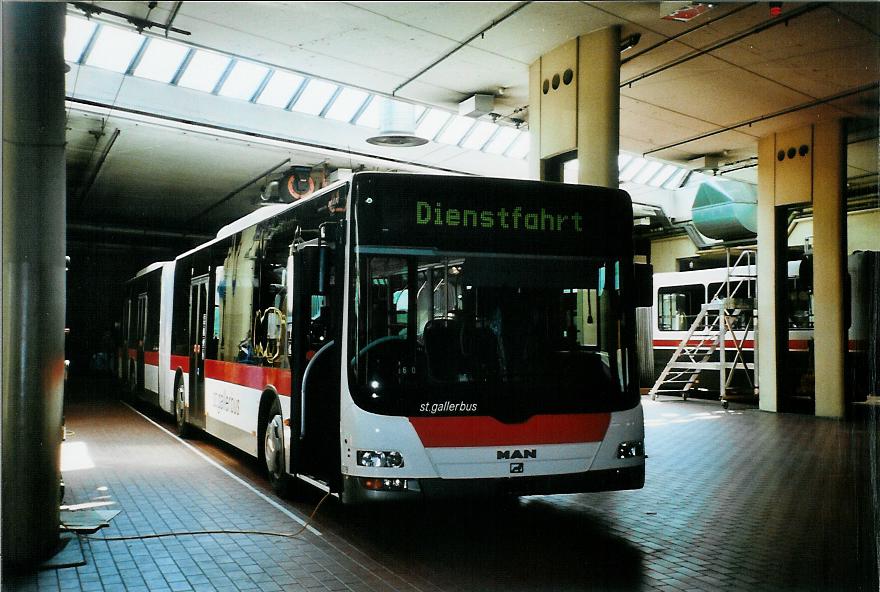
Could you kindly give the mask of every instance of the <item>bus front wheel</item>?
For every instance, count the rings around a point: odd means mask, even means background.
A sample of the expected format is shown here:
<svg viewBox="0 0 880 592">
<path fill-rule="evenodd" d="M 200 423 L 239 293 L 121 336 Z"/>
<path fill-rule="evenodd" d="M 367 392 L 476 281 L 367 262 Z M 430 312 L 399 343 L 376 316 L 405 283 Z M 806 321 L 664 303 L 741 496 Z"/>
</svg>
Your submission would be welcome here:
<svg viewBox="0 0 880 592">
<path fill-rule="evenodd" d="M 289 478 L 285 471 L 284 454 L 283 420 L 279 403 L 276 399 L 272 405 L 271 409 L 267 416 L 267 422 L 264 429 L 263 448 L 265 464 L 270 483 L 274 491 L 280 496 L 286 496 L 289 491 Z"/>
</svg>

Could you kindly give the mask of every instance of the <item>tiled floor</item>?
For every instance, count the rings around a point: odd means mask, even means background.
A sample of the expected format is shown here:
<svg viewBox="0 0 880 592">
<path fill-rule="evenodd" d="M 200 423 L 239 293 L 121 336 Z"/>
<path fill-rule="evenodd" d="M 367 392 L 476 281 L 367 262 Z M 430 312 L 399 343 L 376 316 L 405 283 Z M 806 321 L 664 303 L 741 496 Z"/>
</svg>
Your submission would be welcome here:
<svg viewBox="0 0 880 592">
<path fill-rule="evenodd" d="M 649 401 L 645 399 L 648 467 L 647 487 L 639 491 L 524 498 L 501 507 L 475 503 L 348 510 L 329 499 L 320 509 L 312 531 L 295 538 L 223 534 L 106 542 L 85 540 L 86 566 L 4 577 L 4 590 L 421 590 L 425 591 L 626 590 L 878 590 L 877 518 L 878 441 L 876 420 L 842 422 L 802 416 L 766 414 L 753 409 L 722 410 L 716 402 Z M 71 397 L 66 413 L 71 443 L 84 443 L 95 467 L 66 472 L 67 503 L 105 502 L 122 512 L 96 536 L 160 533 L 183 530 L 253 530 L 295 532 L 321 496 L 307 492 L 290 501 L 277 499 L 252 462 L 221 445 L 195 440 L 190 449 L 114 399 L 110 388 L 95 386 L 85 396 Z"/>
</svg>

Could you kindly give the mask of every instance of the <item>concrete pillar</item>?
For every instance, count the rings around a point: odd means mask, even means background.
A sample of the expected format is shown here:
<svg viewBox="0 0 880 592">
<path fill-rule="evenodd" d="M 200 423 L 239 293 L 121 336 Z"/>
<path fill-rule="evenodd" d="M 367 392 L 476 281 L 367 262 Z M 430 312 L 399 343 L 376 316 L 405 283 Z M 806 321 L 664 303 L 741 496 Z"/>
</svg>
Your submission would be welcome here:
<svg viewBox="0 0 880 592">
<path fill-rule="evenodd" d="M 578 101 L 577 109 L 578 183 L 596 185 L 617 189 L 619 185 L 618 158 L 619 149 L 620 67 L 620 27 L 614 26 L 597 31 L 579 38 Z"/>
<path fill-rule="evenodd" d="M 757 344 L 757 379 L 759 386 L 759 409 L 766 411 L 775 412 L 779 410 L 778 357 L 779 348 L 784 345 L 778 342 L 787 339 L 787 331 L 780 334 L 777 316 L 777 265 L 778 255 L 776 230 L 777 224 L 777 214 L 774 189 L 775 183 L 775 156 L 776 152 L 775 135 L 760 139 L 758 147 L 758 209 L 757 224 L 758 275 L 757 282 L 758 287 Z"/>
<path fill-rule="evenodd" d="M 815 395 L 815 415 L 829 417 L 843 417 L 845 413 L 845 359 L 847 348 L 847 330 L 844 324 L 844 285 L 846 267 L 845 182 L 845 129 L 842 121 L 830 121 L 767 136 L 759 140 L 758 217 L 758 303 L 759 321 L 758 366 L 760 390 L 760 409 L 778 412 L 783 394 L 779 389 L 779 374 L 784 371 L 781 356 L 788 344 L 787 318 L 777 312 L 777 305 L 786 295 L 785 249 L 787 244 L 785 219 L 786 207 L 812 203 L 813 210 L 814 339 Z"/>
<path fill-rule="evenodd" d="M 619 83 L 620 29 L 616 26 L 595 31 L 569 41 L 550 51 L 530 66 L 530 105 L 529 128 L 531 137 L 530 158 L 530 173 L 532 178 L 543 179 L 550 177 L 547 173 L 547 163 L 553 159 L 576 151 L 579 166 L 578 183 L 618 188 L 617 162 L 619 147 Z"/>
<path fill-rule="evenodd" d="M 842 418 L 845 414 L 845 358 L 848 347 L 847 330 L 844 320 L 846 263 L 847 259 L 844 186 L 845 182 L 845 133 L 841 122 L 830 122 L 814 126 L 813 149 L 814 153 L 813 222 L 814 277 L 819 279 L 814 282 L 815 408 L 816 416 Z"/>
<path fill-rule="evenodd" d="M 3 151 L 2 156 L 2 432 L 2 555 L 5 566 L 18 566 L 50 558 L 59 543 L 59 474 L 64 364 L 65 275 L 65 171 L 64 66 L 63 49 L 65 3 L 2 2 L 2 58 Z"/>
</svg>

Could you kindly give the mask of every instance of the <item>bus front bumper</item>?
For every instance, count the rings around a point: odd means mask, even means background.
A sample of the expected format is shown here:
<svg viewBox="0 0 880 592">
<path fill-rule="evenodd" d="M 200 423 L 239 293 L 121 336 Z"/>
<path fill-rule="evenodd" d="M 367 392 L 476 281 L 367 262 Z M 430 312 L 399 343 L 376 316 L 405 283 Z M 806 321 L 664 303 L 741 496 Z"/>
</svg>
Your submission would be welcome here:
<svg viewBox="0 0 880 592">
<path fill-rule="evenodd" d="M 536 476 L 497 479 L 442 479 L 438 478 L 420 479 L 404 479 L 406 485 L 391 489 L 372 489 L 367 486 L 377 487 L 376 480 L 357 477 L 346 477 L 343 498 L 344 503 L 351 504 L 379 502 L 398 502 L 442 499 L 564 494 L 641 489 L 645 483 L 645 465 L 638 466 L 571 474 Z"/>
</svg>

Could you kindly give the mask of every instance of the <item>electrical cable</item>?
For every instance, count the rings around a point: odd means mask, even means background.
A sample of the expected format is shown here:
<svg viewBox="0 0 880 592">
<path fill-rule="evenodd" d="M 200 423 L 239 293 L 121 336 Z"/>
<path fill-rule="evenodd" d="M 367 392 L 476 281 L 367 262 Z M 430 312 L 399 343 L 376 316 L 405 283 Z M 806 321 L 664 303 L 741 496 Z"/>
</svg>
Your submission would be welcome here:
<svg viewBox="0 0 880 592">
<path fill-rule="evenodd" d="M 222 529 L 214 530 L 191 531 L 147 534 L 143 535 L 135 535 L 104 537 L 98 537 L 76 534 L 82 539 L 93 541 L 113 541 L 136 540 L 183 536 L 213 535 L 222 534 L 230 535 L 237 534 L 244 534 L 270 536 L 286 538 L 294 538 L 302 534 L 312 522 L 319 509 L 326 499 L 332 494 L 328 491 L 317 504 L 300 529 L 293 533 L 283 533 L 267 531 L 247 530 L 226 530 Z"/>
</svg>

